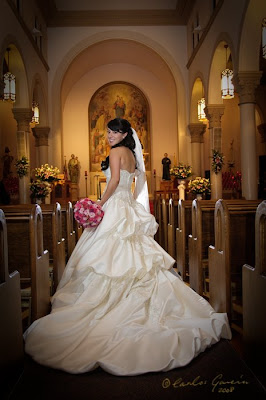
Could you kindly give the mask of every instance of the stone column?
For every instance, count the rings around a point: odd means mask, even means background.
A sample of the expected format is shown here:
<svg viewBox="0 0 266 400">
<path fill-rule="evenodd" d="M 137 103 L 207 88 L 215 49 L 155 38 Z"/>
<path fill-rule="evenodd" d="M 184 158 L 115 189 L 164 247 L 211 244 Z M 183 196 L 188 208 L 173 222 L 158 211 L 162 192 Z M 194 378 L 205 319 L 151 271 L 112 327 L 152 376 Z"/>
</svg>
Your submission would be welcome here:
<svg viewBox="0 0 266 400">
<path fill-rule="evenodd" d="M 203 140 L 203 134 L 205 133 L 206 129 L 206 125 L 202 123 L 192 123 L 188 125 L 191 137 L 191 141 L 192 163 L 192 169 L 193 175 L 197 176 L 201 176 L 202 167 L 201 162 L 201 144 Z"/>
<path fill-rule="evenodd" d="M 38 127 L 40 126 L 32 128 L 33 134 L 35 138 L 35 145 L 37 148 L 38 154 L 37 152 L 39 166 L 40 165 L 44 165 L 42 164 L 48 163 L 48 138 L 50 130 L 50 127 Z"/>
<path fill-rule="evenodd" d="M 248 200 L 256 200 L 258 197 L 258 179 L 256 166 L 257 162 L 256 153 L 256 134 L 255 111 L 255 90 L 260 82 L 261 72 L 240 72 L 234 77 L 233 82 L 239 95 L 240 100 L 239 104 L 240 110 L 241 149 L 241 163 L 242 185 L 242 196 Z"/>
<path fill-rule="evenodd" d="M 30 161 L 29 137 L 30 129 L 30 123 L 32 119 L 33 114 L 32 109 L 28 108 L 13 108 L 12 112 L 17 122 L 17 155 L 19 160 L 24 154 Z M 20 203 L 25 204 L 30 203 L 30 193 L 29 189 L 30 175 L 29 173 L 28 175 L 24 177 L 19 179 Z"/>
<path fill-rule="evenodd" d="M 210 170 L 211 192 L 211 199 L 214 200 L 222 198 L 222 175 L 221 171 L 216 174 L 212 170 L 211 164 L 212 162 L 212 151 L 213 149 L 221 151 L 221 139 L 222 135 L 221 122 L 221 118 L 224 113 L 224 108 L 225 108 L 223 104 L 211 104 L 205 107 L 205 112 L 206 116 L 209 121 L 210 137 Z"/>
</svg>

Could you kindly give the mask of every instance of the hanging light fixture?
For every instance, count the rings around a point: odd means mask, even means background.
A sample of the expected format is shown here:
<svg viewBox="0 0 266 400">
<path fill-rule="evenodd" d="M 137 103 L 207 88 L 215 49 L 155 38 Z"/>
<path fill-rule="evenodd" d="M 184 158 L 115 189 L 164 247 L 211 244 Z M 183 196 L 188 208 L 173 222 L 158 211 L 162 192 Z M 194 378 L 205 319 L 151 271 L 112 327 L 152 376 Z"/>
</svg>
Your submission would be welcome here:
<svg viewBox="0 0 266 400">
<path fill-rule="evenodd" d="M 265 60 L 266 58 L 266 18 L 264 18 L 262 22 L 262 55 Z"/>
<path fill-rule="evenodd" d="M 5 73 L 3 77 L 4 81 L 4 93 L 3 100 L 8 101 L 15 102 L 16 98 L 15 81 L 15 75 L 10 72 L 9 69 L 9 58 L 10 48 L 7 48 L 8 58 L 7 64 L 8 72 Z"/>
<path fill-rule="evenodd" d="M 199 100 L 198 101 L 198 120 L 201 121 L 206 121 L 206 115 L 204 111 L 205 106 L 206 106 L 205 102 L 205 98 L 203 97 Z"/>
<path fill-rule="evenodd" d="M 33 115 L 32 119 L 32 123 L 37 124 L 39 124 L 39 104 L 37 102 L 33 101 L 32 106 Z"/>
<path fill-rule="evenodd" d="M 233 70 L 229 68 L 228 69 L 227 61 L 228 63 L 227 56 L 227 51 L 228 45 L 224 45 L 226 52 L 226 65 L 224 70 L 222 71 L 221 76 L 221 90 L 222 98 L 225 99 L 232 99 L 234 96 L 234 86 L 232 82 L 233 74 Z"/>
</svg>

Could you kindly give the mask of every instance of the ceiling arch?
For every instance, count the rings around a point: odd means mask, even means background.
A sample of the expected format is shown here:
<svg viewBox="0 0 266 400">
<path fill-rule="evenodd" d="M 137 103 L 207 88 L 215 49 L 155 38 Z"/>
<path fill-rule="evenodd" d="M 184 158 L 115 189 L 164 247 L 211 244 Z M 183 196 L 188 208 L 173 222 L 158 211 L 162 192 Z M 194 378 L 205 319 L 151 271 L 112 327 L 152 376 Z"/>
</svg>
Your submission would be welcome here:
<svg viewBox="0 0 266 400">
<path fill-rule="evenodd" d="M 62 105 L 64 105 L 67 96 L 73 85 L 84 75 L 90 70 L 94 69 L 103 65 L 122 63 L 126 63 L 131 65 L 135 65 L 153 74 L 162 81 L 169 91 L 176 90 L 175 80 L 172 73 L 164 60 L 153 50 L 142 44 L 132 40 L 120 39 L 110 39 L 91 45 L 78 54 L 68 67 L 63 78 L 61 90 L 61 95 Z"/>
<path fill-rule="evenodd" d="M 125 30 L 114 31 L 113 30 L 97 33 L 82 40 L 74 45 L 61 57 L 60 61 L 53 70 L 54 72 L 50 77 L 50 97 L 52 100 L 49 105 L 51 120 L 52 130 L 49 137 L 51 145 L 56 149 L 62 148 L 63 138 L 62 114 L 68 95 L 72 88 L 82 81 L 83 76 L 104 68 L 106 74 L 110 64 L 110 72 L 116 63 L 119 66 L 123 65 L 130 68 L 134 67 L 144 74 L 148 73 L 152 73 L 157 81 L 159 80 L 169 94 L 169 106 L 173 110 L 176 120 L 175 125 L 180 137 L 186 136 L 186 122 L 187 108 L 185 86 L 184 78 L 179 66 L 176 61 L 168 51 L 162 46 L 147 36 L 135 31 L 129 31 Z M 145 94 L 145 83 L 139 87 Z M 130 83 L 138 85 L 136 79 Z M 56 151 L 55 157 L 59 157 L 58 150 Z"/>
</svg>

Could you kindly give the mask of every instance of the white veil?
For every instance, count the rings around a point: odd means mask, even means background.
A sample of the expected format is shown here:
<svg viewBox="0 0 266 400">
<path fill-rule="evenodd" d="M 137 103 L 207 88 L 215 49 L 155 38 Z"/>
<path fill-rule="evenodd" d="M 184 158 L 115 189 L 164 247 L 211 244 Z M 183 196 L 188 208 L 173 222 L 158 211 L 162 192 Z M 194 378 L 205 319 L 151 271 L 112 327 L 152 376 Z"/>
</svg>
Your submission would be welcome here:
<svg viewBox="0 0 266 400">
<path fill-rule="evenodd" d="M 135 175 L 135 183 L 134 198 L 141 204 L 142 204 L 147 212 L 150 212 L 149 199 L 148 189 L 146 177 L 145 166 L 143 157 L 142 146 L 140 141 L 135 130 L 132 128 L 133 133 L 133 137 L 135 141 L 136 146 L 134 150 L 136 155 L 137 167 Z"/>
</svg>

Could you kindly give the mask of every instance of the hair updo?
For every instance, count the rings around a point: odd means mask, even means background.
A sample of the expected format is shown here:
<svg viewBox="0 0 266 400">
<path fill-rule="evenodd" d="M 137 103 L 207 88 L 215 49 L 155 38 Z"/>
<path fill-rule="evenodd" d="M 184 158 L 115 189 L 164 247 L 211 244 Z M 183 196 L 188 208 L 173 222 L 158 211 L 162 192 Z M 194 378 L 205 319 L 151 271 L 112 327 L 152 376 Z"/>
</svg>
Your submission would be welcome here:
<svg viewBox="0 0 266 400">
<path fill-rule="evenodd" d="M 121 147 L 119 146 L 124 146 L 130 149 L 134 155 L 135 158 L 135 154 L 134 150 L 136 145 L 133 137 L 133 133 L 131 125 L 126 119 L 118 118 L 116 118 L 108 122 L 107 127 L 108 128 L 114 132 L 127 133 L 127 134 L 123 140 L 117 144 L 111 147 L 112 148 Z M 106 170 L 109 166 L 109 155 L 101 164 L 101 168 L 102 170 Z"/>
</svg>

